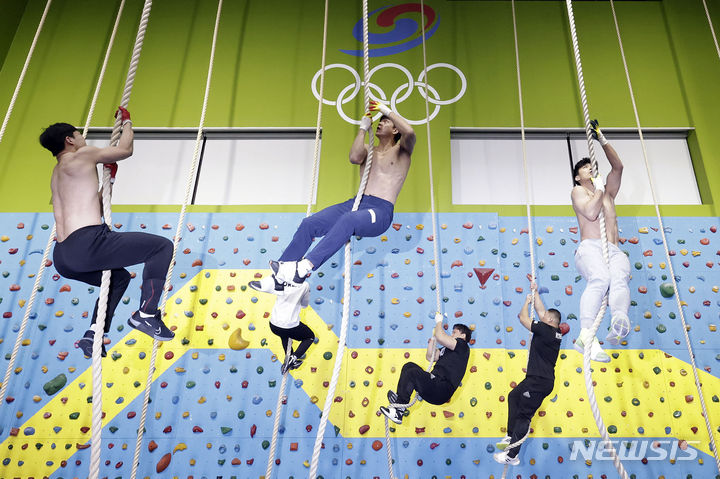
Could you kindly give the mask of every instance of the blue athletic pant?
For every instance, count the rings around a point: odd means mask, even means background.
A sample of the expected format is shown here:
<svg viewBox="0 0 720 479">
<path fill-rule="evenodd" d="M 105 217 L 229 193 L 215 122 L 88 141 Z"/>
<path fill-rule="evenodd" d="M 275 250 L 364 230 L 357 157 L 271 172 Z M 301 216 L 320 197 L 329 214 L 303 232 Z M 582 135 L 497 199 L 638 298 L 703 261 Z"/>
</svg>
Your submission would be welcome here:
<svg viewBox="0 0 720 479">
<path fill-rule="evenodd" d="M 130 281 L 130 274 L 124 267 L 140 263 L 144 263 L 140 311 L 149 314 L 155 314 L 161 296 L 173 249 L 173 243 L 162 236 L 139 232 L 119 232 L 111 231 L 106 224 L 83 227 L 70 234 L 64 241 L 56 243 L 53 254 L 55 268 L 63 277 L 81 281 L 94 286 L 101 286 L 102 270 L 111 270 L 111 276 L 105 325 L 105 333 L 109 332 L 113 314 Z M 95 324 L 98 307 L 97 300 L 90 324 Z"/>
<path fill-rule="evenodd" d="M 386 231 L 392 222 L 394 205 L 386 200 L 370 195 L 363 195 L 357 211 L 352 211 L 354 198 L 350 199 L 345 202 L 331 206 L 303 219 L 292 240 L 280 258 L 280 261 L 297 261 L 305 257 L 313 264 L 313 270 L 317 269 L 329 258 L 333 255 L 354 235 L 365 237 L 375 237 Z M 324 237 L 313 249 L 309 254 L 305 255 L 315 237 Z"/>
</svg>

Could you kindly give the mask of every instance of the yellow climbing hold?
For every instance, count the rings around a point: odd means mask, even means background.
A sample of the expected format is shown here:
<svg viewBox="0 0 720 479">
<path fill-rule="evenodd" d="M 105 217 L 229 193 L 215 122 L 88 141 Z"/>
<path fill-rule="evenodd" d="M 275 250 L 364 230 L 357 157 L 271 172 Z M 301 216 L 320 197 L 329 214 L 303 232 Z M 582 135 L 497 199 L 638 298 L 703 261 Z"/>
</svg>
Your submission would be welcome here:
<svg viewBox="0 0 720 479">
<path fill-rule="evenodd" d="M 0 241 L 5 242 L 9 241 L 10 238 L 6 235 L 4 235 L 0 237 Z"/>
<path fill-rule="evenodd" d="M 309 462 L 310 461 L 306 460 L 303 463 L 303 465 L 307 468 L 311 467 L 310 466 Z"/>
<path fill-rule="evenodd" d="M 187 445 L 186 444 L 181 442 L 182 443 L 177 444 L 173 450 L 173 454 L 178 451 L 183 451 L 187 449 Z"/>
<path fill-rule="evenodd" d="M 204 404 L 206 402 L 206 398 L 203 396 L 201 396 L 198 400 L 198 404 Z"/>
<path fill-rule="evenodd" d="M 485 260 L 479 260 L 478 263 L 480 267 L 485 266 L 486 262 Z"/>
<path fill-rule="evenodd" d="M 652 268 L 653 267 L 653 263 L 652 262 L 648 262 L 647 265 L 648 268 Z"/>
<path fill-rule="evenodd" d="M 461 239 L 457 237 L 454 238 L 454 243 L 457 244 L 461 242 Z"/>
<path fill-rule="evenodd" d="M 441 224 L 441 229 L 445 230 L 446 228 L 447 230 L 447 224 Z"/>
<path fill-rule="evenodd" d="M 310 400 L 312 404 L 316 404 L 318 401 L 319 400 L 317 396 L 313 395 L 314 396 L 311 396 Z"/>
<path fill-rule="evenodd" d="M 720 289 L 717 285 L 716 285 L 712 287 L 712 291 L 717 294 Z"/>
<path fill-rule="evenodd" d="M 548 226 L 546 229 L 546 232 L 549 233 L 553 233 L 553 231 L 554 231 L 552 226 Z"/>
<path fill-rule="evenodd" d="M 504 233 L 506 230 L 506 228 L 505 227 L 501 227 L 499 230 L 500 233 Z"/>
<path fill-rule="evenodd" d="M 187 276 L 187 274 L 183 272 L 181 273 L 180 274 L 180 278 L 183 279 Z"/>
<path fill-rule="evenodd" d="M 648 227 L 642 227 L 638 229 L 638 232 L 642 234 L 648 234 L 649 230 L 648 231 Z"/>
<path fill-rule="evenodd" d="M 20 308 L 24 307 L 25 303 L 26 305 L 26 300 L 22 299 L 18 301 L 18 304 Z"/>
<path fill-rule="evenodd" d="M 516 245 L 517 244 L 519 240 L 517 238 L 513 238 L 511 242 L 512 245 Z"/>
<path fill-rule="evenodd" d="M 418 230 L 422 230 L 424 229 L 424 225 L 420 224 L 418 224 L 417 226 L 416 224 L 416 229 Z"/>
<path fill-rule="evenodd" d="M 162 413 L 160 412 L 156 412 L 155 415 L 155 419 L 158 420 L 162 417 Z"/>
<path fill-rule="evenodd" d="M 710 324 L 709 326 L 709 330 L 712 332 L 716 332 L 717 330 L 717 326 L 713 324 Z"/>
<path fill-rule="evenodd" d="M 510 333 L 513 331 L 513 327 L 511 326 L 507 326 L 506 329 L 507 332 Z"/>
<path fill-rule="evenodd" d="M 229 325 L 228 323 L 223 323 L 222 325 L 222 329 L 224 330 L 228 330 L 230 326 Z"/>
<path fill-rule="evenodd" d="M 694 286 L 690 286 L 692 287 L 689 287 L 688 291 L 691 293 L 695 293 L 696 292 L 696 288 Z"/>
<path fill-rule="evenodd" d="M 40 396 L 36 395 L 34 395 L 32 399 L 36 403 L 40 402 L 43 399 Z"/>
<path fill-rule="evenodd" d="M 56 317 L 61 317 L 65 314 L 64 313 L 61 309 L 59 312 L 58 310 L 55 314 Z"/>
<path fill-rule="evenodd" d="M 372 273 L 368 273 L 367 276 L 367 278 L 373 278 L 374 276 L 374 274 Z"/>
<path fill-rule="evenodd" d="M 541 246 L 543 243 L 542 237 L 541 239 L 539 236 L 536 240 L 538 246 Z"/>
<path fill-rule="evenodd" d="M 249 345 L 249 341 L 245 340 L 242 336 L 242 332 L 241 328 L 237 328 L 230 336 L 228 340 L 228 344 L 231 349 L 236 350 L 241 350 L 247 348 Z"/>
<path fill-rule="evenodd" d="M 698 251 L 693 250 L 692 253 L 691 253 L 693 257 L 696 257 L 701 255 L 701 253 L 702 252 Z"/>
<path fill-rule="evenodd" d="M 688 254 L 688 250 L 686 249 L 682 249 L 681 248 L 680 253 L 684 256 Z"/>
<path fill-rule="evenodd" d="M 666 263 L 662 262 L 659 265 L 661 269 L 665 269 L 666 267 Z"/>
<path fill-rule="evenodd" d="M 298 411 L 296 410 L 294 410 L 292 414 L 293 418 L 299 418 L 300 415 Z"/>
<path fill-rule="evenodd" d="M 176 373 L 184 373 L 187 371 L 182 367 L 176 367 L 175 370 Z"/>
<path fill-rule="evenodd" d="M 43 373 L 47 373 L 48 371 L 48 370 L 47 366 L 43 365 L 41 369 Z"/>
<path fill-rule="evenodd" d="M 74 373 L 76 369 L 75 367 L 68 367 L 68 370 L 70 373 Z"/>
<path fill-rule="evenodd" d="M 272 415 L 272 411 L 270 410 L 266 410 L 266 415 L 267 417 L 271 417 Z"/>
<path fill-rule="evenodd" d="M 193 360 L 194 359 L 195 360 L 199 358 L 199 356 L 198 352 L 194 352 L 191 356 Z"/>
<path fill-rule="evenodd" d="M 23 347 L 24 346 L 27 346 L 31 344 L 31 340 L 29 339 L 23 339 L 21 343 Z"/>
<path fill-rule="evenodd" d="M 187 418 L 189 417 L 189 413 L 190 412 L 187 411 L 183 412 L 182 416 L 183 418 Z"/>
<path fill-rule="evenodd" d="M 382 235 L 381 238 L 381 242 L 385 242 L 389 240 L 388 239 L 386 235 Z"/>
<path fill-rule="evenodd" d="M 646 311 L 643 316 L 646 319 L 651 319 L 652 317 L 652 313 L 650 311 Z"/>
<path fill-rule="evenodd" d="M 392 298 L 391 300 L 391 304 L 399 304 L 399 299 L 397 298 Z"/>
<path fill-rule="evenodd" d="M 411 317 L 411 313 L 410 312 L 406 312 L 402 314 L 404 315 L 403 316 L 407 318 Z"/>
<path fill-rule="evenodd" d="M 405 259 L 404 264 L 408 265 L 412 262 L 411 261 L 408 257 L 408 259 Z"/>
<path fill-rule="evenodd" d="M 662 302 L 661 301 L 657 301 L 654 303 L 656 307 L 660 307 L 662 306 Z"/>
<path fill-rule="evenodd" d="M 227 356 L 223 353 L 222 353 L 218 355 L 218 360 L 222 362 L 225 361 L 226 357 Z"/>
<path fill-rule="evenodd" d="M 192 459 L 190 459 L 189 463 L 192 467 L 193 466 L 196 464 L 196 461 L 193 457 Z"/>
</svg>

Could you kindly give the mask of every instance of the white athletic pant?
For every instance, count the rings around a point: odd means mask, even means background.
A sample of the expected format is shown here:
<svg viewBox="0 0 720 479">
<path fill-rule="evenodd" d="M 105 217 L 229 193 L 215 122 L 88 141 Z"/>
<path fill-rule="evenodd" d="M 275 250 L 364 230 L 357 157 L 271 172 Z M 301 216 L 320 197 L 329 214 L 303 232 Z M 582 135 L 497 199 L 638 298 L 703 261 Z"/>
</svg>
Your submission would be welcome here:
<svg viewBox="0 0 720 479">
<path fill-rule="evenodd" d="M 601 306 L 604 295 L 609 290 L 608 302 L 612 317 L 621 316 L 627 318 L 630 304 L 630 293 L 628 284 L 630 277 L 630 265 L 628 257 L 614 244 L 608 242 L 609 262 L 609 269 L 605 262 L 602 253 L 602 244 L 600 239 L 584 239 L 580 244 L 575 254 L 575 266 L 587 283 L 580 301 L 580 320 L 582 328 L 590 328 L 594 321 Z"/>
</svg>

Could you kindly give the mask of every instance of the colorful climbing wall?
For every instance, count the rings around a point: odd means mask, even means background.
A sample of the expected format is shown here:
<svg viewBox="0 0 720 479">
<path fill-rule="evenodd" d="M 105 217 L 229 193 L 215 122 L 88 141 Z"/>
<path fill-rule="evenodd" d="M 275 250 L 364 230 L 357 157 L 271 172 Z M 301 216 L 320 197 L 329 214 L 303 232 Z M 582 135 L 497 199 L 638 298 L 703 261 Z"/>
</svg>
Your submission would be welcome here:
<svg viewBox="0 0 720 479">
<path fill-rule="evenodd" d="M 439 407 L 420 402 L 391 434 L 396 473 L 401 477 L 500 477 L 503 469 L 491 459 L 495 441 L 504 435 L 507 393 L 523 377 L 529 334 L 515 318 L 528 289 L 529 253 L 526 218 L 479 214 L 439 214 L 440 284 L 435 286 L 429 214 L 397 214 L 393 227 L 380 237 L 354 241 L 348 347 L 321 455 L 320 472 L 324 477 L 387 477 L 383 419 L 376 412 L 408 359 L 425 366 L 424 351 L 433 323 L 435 288 L 439 286 L 448 323 L 463 322 L 474 327 L 472 353 L 463 385 L 449 403 Z M 303 216 L 295 214 L 196 214 L 191 214 L 184 228 L 167 311 L 169 325 L 176 326 L 176 340 L 161 345 L 139 468 L 139 477 L 259 477 L 265 474 L 280 379 L 281 343 L 267 328 L 274 298 L 245 288 L 248 281 L 267 272 L 267 260 L 277 258 Z M 592 365 L 600 411 L 629 471 L 636 478 L 717 476 L 674 297 L 667 297 L 668 269 L 655 218 L 620 218 L 622 248 L 630 256 L 633 330 L 626 344 L 612 350 L 612 363 Z M 49 266 L 24 336 L 0 419 L 0 477 L 86 477 L 89 465 L 91 364 L 73 344 L 86 329 L 98 289 L 62 278 Z M 560 309 L 572 329 L 563 342 L 555 388 L 533 420 L 533 433 L 521 452 L 521 465 L 511 468 L 511 477 L 614 477 L 614 466 L 596 445 L 597 433 L 585 392 L 581 356 L 571 346 L 579 327 L 575 318 L 584 283 L 574 268 L 573 255 L 579 240 L 573 217 L 535 218 L 537 267 L 544 302 Z M 330 378 L 341 320 L 342 260 L 338 254 L 310 278 L 313 296 L 302 317 L 319 337 L 301 368 L 293 371 L 282 419 L 276 477 L 306 477 L 320 412 Z M 668 238 L 710 420 L 720 426 L 717 332 L 719 297 L 717 218 L 666 218 Z M 101 477 L 129 477 L 151 342 L 125 324 L 138 303 L 140 278 L 134 277 L 112 323 L 108 356 L 104 361 L 104 421 Z M 0 364 L 5 372 L 52 223 L 51 214 L 0 214 Z M 175 214 L 114 214 L 118 231 L 140 230 L 172 237 Z M 228 348 L 232 334 L 240 327 L 250 346 L 239 351 Z M 494 269 L 483 286 L 472 268 Z"/>
</svg>

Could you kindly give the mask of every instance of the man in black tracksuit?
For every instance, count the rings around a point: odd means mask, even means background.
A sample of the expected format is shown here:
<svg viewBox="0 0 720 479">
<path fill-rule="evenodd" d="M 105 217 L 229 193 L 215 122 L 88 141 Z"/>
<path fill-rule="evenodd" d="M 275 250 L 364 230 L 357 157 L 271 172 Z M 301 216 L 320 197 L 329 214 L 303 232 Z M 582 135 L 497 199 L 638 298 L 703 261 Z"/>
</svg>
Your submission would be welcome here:
<svg viewBox="0 0 720 479">
<path fill-rule="evenodd" d="M 380 412 L 397 424 L 401 424 L 403 413 L 407 407 L 400 406 L 409 404 L 411 396 L 414 391 L 430 404 L 440 405 L 449 401 L 461 382 L 466 370 L 470 352 L 468 345 L 472 332 L 465 324 L 455 324 L 450 335 L 444 332 L 442 324 L 442 315 L 437 313 L 434 336 L 441 349 L 435 348 L 430 340 L 427 348 L 426 357 L 429 361 L 436 361 L 433 371 L 428 372 L 418 365 L 412 362 L 408 362 L 403 366 L 397 386 L 397 394 L 389 389 L 387 396 L 390 403 L 388 407 L 380 407 Z"/>
<path fill-rule="evenodd" d="M 529 294 L 518 316 L 523 326 L 533 332 L 529 353 L 526 378 L 508 394 L 508 413 L 507 436 L 496 446 L 502 451 L 494 454 L 494 459 L 501 464 L 518 465 L 519 461 L 518 455 L 521 445 L 507 449 L 507 446 L 521 440 L 528 432 L 532 418 L 546 396 L 552 392 L 555 378 L 554 370 L 562 339 L 560 328 L 561 313 L 555 309 L 546 309 L 537 293 L 537 286 L 533 283 Z M 534 305 L 538 320 L 531 321 L 528 314 L 528 307 L 535 296 Z"/>
</svg>

